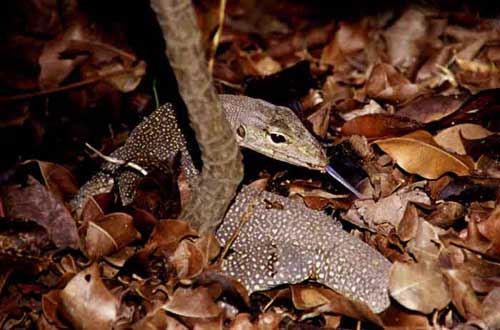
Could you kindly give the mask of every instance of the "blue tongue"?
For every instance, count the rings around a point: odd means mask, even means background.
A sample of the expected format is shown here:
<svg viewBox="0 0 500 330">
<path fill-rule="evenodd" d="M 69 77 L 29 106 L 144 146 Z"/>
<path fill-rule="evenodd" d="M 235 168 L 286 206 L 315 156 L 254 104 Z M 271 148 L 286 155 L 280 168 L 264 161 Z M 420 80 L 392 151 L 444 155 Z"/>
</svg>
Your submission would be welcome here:
<svg viewBox="0 0 500 330">
<path fill-rule="evenodd" d="M 325 167 L 326 172 L 337 181 L 354 194 L 358 199 L 367 198 L 359 192 L 348 182 L 336 171 L 329 165 Z"/>
</svg>

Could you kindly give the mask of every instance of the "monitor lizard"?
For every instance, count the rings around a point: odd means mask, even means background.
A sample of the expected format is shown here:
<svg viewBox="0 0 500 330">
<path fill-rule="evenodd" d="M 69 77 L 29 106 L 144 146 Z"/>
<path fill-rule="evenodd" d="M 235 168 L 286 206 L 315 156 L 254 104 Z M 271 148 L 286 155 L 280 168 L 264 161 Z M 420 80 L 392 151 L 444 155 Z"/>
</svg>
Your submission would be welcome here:
<svg viewBox="0 0 500 330">
<path fill-rule="evenodd" d="M 222 271 L 238 279 L 251 292 L 268 289 L 280 284 L 295 283 L 312 278 L 352 299 L 364 302 L 376 313 L 383 311 L 390 303 L 387 290 L 390 264 L 382 255 L 362 241 L 347 234 L 333 219 L 322 212 L 309 209 L 302 203 L 267 192 L 261 192 L 249 187 L 243 187 L 221 223 L 216 235 L 221 244 L 228 244 L 229 251 L 222 265 Z M 310 134 L 292 110 L 260 100 L 244 96 L 220 95 L 220 100 L 239 145 L 276 159 L 315 170 L 324 170 L 329 161 L 318 141 Z M 149 170 L 174 157 L 177 153 L 181 153 L 181 164 L 191 187 L 196 184 L 198 172 L 188 151 L 186 141 L 177 122 L 172 104 L 166 104 L 156 110 L 133 130 L 125 145 L 110 155 L 114 158 L 133 162 Z M 138 172 L 121 168 L 115 163 L 105 163 L 97 174 L 83 186 L 70 205 L 75 210 L 81 209 L 86 199 L 96 194 L 111 191 L 116 180 L 123 204 L 130 203 L 133 199 L 135 187 L 141 176 Z M 235 230 L 239 233 L 233 241 L 231 237 Z M 283 208 L 267 207 L 279 203 Z"/>
<path fill-rule="evenodd" d="M 272 104 L 266 101 L 245 96 L 233 95 L 219 95 L 226 117 L 230 124 L 239 145 L 250 149 L 269 157 L 295 165 L 315 170 L 326 171 L 329 164 L 329 160 L 320 144 L 304 126 L 295 113 L 289 108 Z M 187 148 L 187 144 L 177 121 L 173 104 L 167 103 L 156 110 L 133 130 L 125 145 L 113 152 L 110 157 L 125 161 L 132 161 L 147 170 L 154 168 L 162 162 L 170 160 L 180 151 L 181 157 L 181 165 L 187 177 L 188 182 L 192 187 L 198 174 Z M 111 191 L 115 182 L 115 173 L 120 167 L 120 171 L 116 179 L 122 202 L 125 206 L 132 202 L 136 185 L 140 177 L 140 173 L 130 170 L 123 170 L 119 165 L 112 163 L 105 163 L 97 174 L 81 188 L 78 194 L 71 202 L 71 209 L 80 210 L 87 199 L 91 196 Z M 359 197 L 361 195 L 345 180 L 337 175 L 336 179 Z"/>
</svg>

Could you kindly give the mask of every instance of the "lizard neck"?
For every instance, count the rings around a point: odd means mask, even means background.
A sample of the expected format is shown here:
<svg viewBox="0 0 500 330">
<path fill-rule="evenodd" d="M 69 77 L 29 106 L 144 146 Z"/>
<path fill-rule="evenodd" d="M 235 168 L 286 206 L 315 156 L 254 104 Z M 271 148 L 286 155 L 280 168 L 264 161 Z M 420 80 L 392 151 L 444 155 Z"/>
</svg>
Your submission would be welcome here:
<svg viewBox="0 0 500 330">
<path fill-rule="evenodd" d="M 237 96 L 226 94 L 220 94 L 219 99 L 226 116 L 226 118 L 230 124 L 233 131 L 234 132 L 238 127 L 241 123 L 242 117 L 242 113 L 247 109 L 242 104 L 241 96 Z"/>
</svg>

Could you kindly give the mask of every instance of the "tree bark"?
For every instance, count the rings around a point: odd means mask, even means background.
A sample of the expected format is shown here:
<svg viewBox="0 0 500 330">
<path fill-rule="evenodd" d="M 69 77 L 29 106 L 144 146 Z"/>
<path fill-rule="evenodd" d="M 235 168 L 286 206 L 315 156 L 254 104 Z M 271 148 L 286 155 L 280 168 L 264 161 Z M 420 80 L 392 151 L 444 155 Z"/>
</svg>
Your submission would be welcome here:
<svg viewBox="0 0 500 330">
<path fill-rule="evenodd" d="M 155 12 L 166 43 L 166 53 L 175 74 L 178 84 L 180 93 L 187 107 L 191 124 L 194 130 L 197 141 L 200 147 L 203 164 L 199 185 L 193 188 L 190 200 L 182 212 L 180 218 L 189 222 L 202 233 L 215 230 L 222 220 L 223 216 L 229 205 L 243 176 L 242 157 L 228 122 L 225 117 L 213 85 L 211 76 L 208 71 L 204 50 L 201 44 L 201 36 L 197 23 L 195 13 L 190 0 L 151 0 L 152 7 Z"/>
</svg>

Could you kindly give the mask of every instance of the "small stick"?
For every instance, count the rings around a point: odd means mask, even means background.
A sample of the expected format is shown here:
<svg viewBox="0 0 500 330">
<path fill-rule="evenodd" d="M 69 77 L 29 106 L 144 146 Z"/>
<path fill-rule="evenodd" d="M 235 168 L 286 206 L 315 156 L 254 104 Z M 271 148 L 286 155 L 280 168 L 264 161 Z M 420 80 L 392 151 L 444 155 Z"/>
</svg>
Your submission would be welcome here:
<svg viewBox="0 0 500 330">
<path fill-rule="evenodd" d="M 89 144 L 85 142 L 85 146 L 95 153 L 100 157 L 106 161 L 111 163 L 129 167 L 138 171 L 144 176 L 148 175 L 148 173 L 144 168 L 137 164 L 133 162 L 127 162 L 113 157 L 107 156 L 102 153 L 98 150 L 93 147 Z"/>
</svg>

